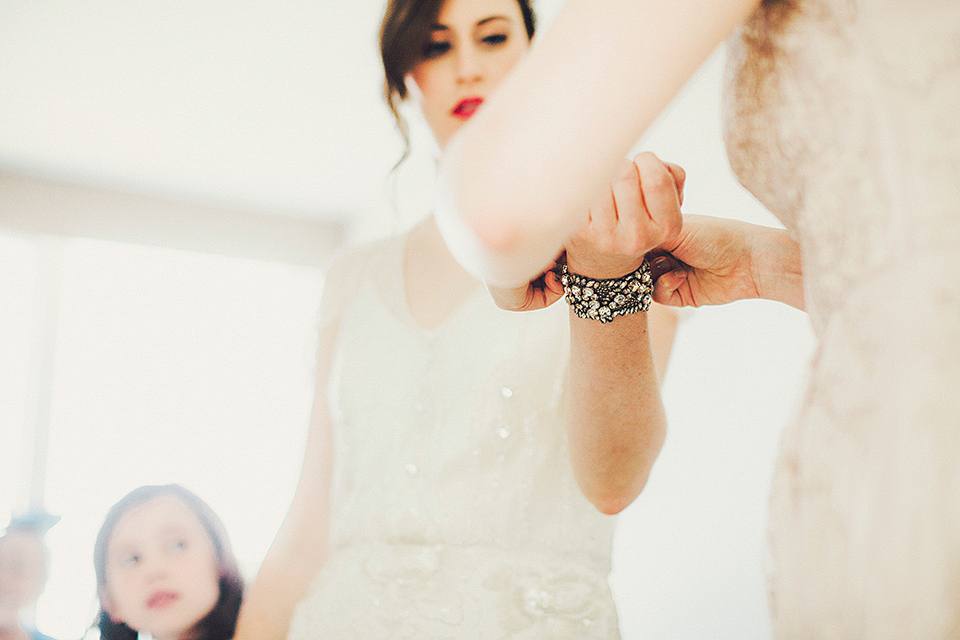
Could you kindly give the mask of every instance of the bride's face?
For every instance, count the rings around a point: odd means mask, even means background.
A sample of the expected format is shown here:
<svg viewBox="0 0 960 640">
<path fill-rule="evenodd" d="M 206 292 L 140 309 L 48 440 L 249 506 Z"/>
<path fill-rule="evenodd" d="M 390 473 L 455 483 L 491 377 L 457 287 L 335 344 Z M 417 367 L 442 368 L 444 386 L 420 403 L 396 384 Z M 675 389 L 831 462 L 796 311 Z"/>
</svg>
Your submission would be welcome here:
<svg viewBox="0 0 960 640">
<path fill-rule="evenodd" d="M 409 74 L 418 87 L 421 97 L 421 109 L 441 150 L 457 130 L 465 123 L 529 48 L 529 42 L 517 0 L 447 0 L 442 6 L 425 48 L 424 58 Z"/>
</svg>

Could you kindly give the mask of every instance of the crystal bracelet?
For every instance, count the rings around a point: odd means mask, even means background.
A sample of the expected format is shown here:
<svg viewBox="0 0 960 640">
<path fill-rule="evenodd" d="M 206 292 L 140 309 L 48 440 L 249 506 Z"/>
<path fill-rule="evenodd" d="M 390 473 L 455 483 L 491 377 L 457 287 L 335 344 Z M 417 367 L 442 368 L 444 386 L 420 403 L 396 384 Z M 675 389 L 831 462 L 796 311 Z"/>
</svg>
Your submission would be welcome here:
<svg viewBox="0 0 960 640">
<path fill-rule="evenodd" d="M 653 281 L 648 262 L 645 258 L 638 269 L 622 277 L 607 279 L 590 278 L 569 272 L 565 263 L 561 267 L 560 281 L 563 286 L 566 300 L 576 315 L 581 318 L 595 320 L 605 323 L 612 321 L 614 317 L 647 311 L 652 303 Z"/>
</svg>

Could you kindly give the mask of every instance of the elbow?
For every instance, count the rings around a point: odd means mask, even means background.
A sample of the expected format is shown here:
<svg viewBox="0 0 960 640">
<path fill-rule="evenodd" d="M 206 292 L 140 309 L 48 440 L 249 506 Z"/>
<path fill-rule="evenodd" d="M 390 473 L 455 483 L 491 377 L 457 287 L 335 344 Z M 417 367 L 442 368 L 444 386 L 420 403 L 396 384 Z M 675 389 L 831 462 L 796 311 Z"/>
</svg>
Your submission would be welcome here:
<svg viewBox="0 0 960 640">
<path fill-rule="evenodd" d="M 519 223 L 503 212 L 507 210 L 502 202 L 471 196 L 471 185 L 458 184 L 455 176 L 449 175 L 442 178 L 435 193 L 434 211 L 436 224 L 451 253 L 468 272 L 490 284 L 498 286 L 517 286 L 527 282 L 513 273 L 512 257 L 520 243 Z"/>
<path fill-rule="evenodd" d="M 600 512 L 609 515 L 618 514 L 632 504 L 644 489 L 647 484 L 655 462 L 664 443 L 666 434 L 665 425 L 661 424 L 659 428 L 652 428 L 647 435 L 649 439 L 645 440 L 638 451 L 633 447 L 629 447 L 631 454 L 623 454 L 614 449 L 593 457 L 592 463 L 585 460 L 575 461 L 575 472 L 583 494 Z"/>
<path fill-rule="evenodd" d="M 445 236 L 451 236 L 456 242 L 470 240 L 478 245 L 481 251 L 495 255 L 512 253 L 520 243 L 521 235 L 521 223 L 517 216 L 512 214 L 516 209 L 505 195 L 479 194 L 477 185 L 469 184 L 456 184 L 453 180 L 449 180 L 438 189 L 435 207 L 438 223 Z"/>
<path fill-rule="evenodd" d="M 562 248 L 566 238 L 563 220 L 548 197 L 533 187 L 519 169 L 511 171 L 496 162 L 466 164 L 458 161 L 462 151 L 452 142 L 441 163 L 434 203 L 435 220 L 453 255 L 471 272 L 490 284 L 505 287 L 523 286 L 550 265 Z"/>
<path fill-rule="evenodd" d="M 492 202 L 490 207 L 471 207 L 465 204 L 463 208 L 463 220 L 470 232 L 487 252 L 495 256 L 507 256 L 513 254 L 521 244 L 521 232 L 519 223 L 515 216 L 507 215 L 505 206 L 497 206 Z"/>
<path fill-rule="evenodd" d="M 491 145 L 490 124 L 486 123 L 485 133 L 476 131 L 477 127 L 484 128 L 482 118 L 473 118 L 448 144 L 439 165 L 435 209 L 438 218 L 450 219 L 485 250 L 495 255 L 510 251 L 517 243 L 518 222 L 512 213 L 517 210 L 510 205 L 517 192 L 511 183 L 516 177 L 516 172 L 505 171 L 499 145 Z"/>
<path fill-rule="evenodd" d="M 649 475 L 645 473 L 633 479 L 632 483 L 606 487 L 595 487 L 590 490 L 584 490 L 584 494 L 597 510 L 606 515 L 615 515 L 621 512 L 633 503 L 646 485 Z"/>
<path fill-rule="evenodd" d="M 552 265 L 562 245 L 562 241 L 555 242 L 543 241 L 543 236 L 531 232 L 526 220 L 511 214 L 513 203 L 504 198 L 481 200 L 447 192 L 435 205 L 435 218 L 438 228 L 452 254 L 465 269 L 491 286 L 505 288 L 524 286 Z"/>
<path fill-rule="evenodd" d="M 595 498 L 591 500 L 592 504 L 602 513 L 606 515 L 617 515 L 632 503 L 633 498 L 627 498 L 616 496 L 609 496 L 601 498 Z"/>
<path fill-rule="evenodd" d="M 484 251 L 494 254 L 509 251 L 516 244 L 517 222 L 509 213 L 508 198 L 503 187 L 492 189 L 490 185 L 500 183 L 497 172 L 500 167 L 496 162 L 482 163 L 476 160 L 483 150 L 470 147 L 470 141 L 463 131 L 458 137 L 453 139 L 448 146 L 439 167 L 434 206 L 437 219 L 445 236 L 451 236 L 456 242 L 468 237 Z M 469 163 L 465 162 L 464 157 L 471 157 L 475 160 Z"/>
</svg>

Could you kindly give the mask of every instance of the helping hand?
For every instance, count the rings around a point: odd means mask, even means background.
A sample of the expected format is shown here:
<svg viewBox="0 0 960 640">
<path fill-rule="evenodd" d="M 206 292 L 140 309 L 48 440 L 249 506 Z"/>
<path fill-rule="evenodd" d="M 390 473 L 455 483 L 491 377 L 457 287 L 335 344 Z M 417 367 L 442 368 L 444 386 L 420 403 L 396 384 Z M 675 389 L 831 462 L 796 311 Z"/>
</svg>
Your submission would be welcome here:
<svg viewBox="0 0 960 640">
<path fill-rule="evenodd" d="M 658 247 L 650 256 L 653 274 L 656 280 L 653 297 L 658 303 L 675 306 L 697 306 L 726 303 L 746 298 L 766 298 L 778 300 L 802 309 L 802 272 L 800 268 L 799 247 L 784 230 L 759 226 L 729 219 L 688 215 L 684 219 L 681 234 Z"/>
<path fill-rule="evenodd" d="M 502 309 L 513 311 L 527 311 L 536 310 L 548 307 L 561 298 L 564 294 L 563 287 L 559 280 L 558 266 L 563 259 L 563 253 L 555 261 L 551 268 L 544 271 L 540 276 L 524 286 L 512 288 L 501 288 L 488 286 L 488 290 L 496 305 Z"/>
</svg>

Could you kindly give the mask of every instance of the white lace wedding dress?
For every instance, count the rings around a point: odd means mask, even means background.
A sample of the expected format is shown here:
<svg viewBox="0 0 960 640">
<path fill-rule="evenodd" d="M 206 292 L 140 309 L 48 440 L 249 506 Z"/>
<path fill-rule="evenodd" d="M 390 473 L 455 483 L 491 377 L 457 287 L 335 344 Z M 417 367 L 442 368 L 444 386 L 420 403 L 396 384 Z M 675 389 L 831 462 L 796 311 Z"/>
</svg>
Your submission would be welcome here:
<svg viewBox="0 0 960 640">
<path fill-rule="evenodd" d="M 343 309 L 330 393 L 336 427 L 332 555 L 295 613 L 289 639 L 610 639 L 619 637 L 614 605 L 607 585 L 614 518 L 600 514 L 580 493 L 569 462 L 562 416 L 568 353 L 568 311 L 563 303 L 534 313 L 512 313 L 497 309 L 481 285 L 449 319 L 434 330 L 420 329 L 408 311 L 402 279 L 405 240 L 396 238 L 372 244 L 349 258 L 350 281 L 328 283 L 350 300 Z"/>
<path fill-rule="evenodd" d="M 770 518 L 770 585 L 774 633 L 777 638 L 960 638 L 960 2 L 954 0 L 782 0 L 765 3 L 732 42 L 728 79 L 727 146 L 732 165 L 744 184 L 789 227 L 803 246 L 807 306 L 820 342 L 799 419 L 786 430 L 774 479 Z"/>
</svg>

